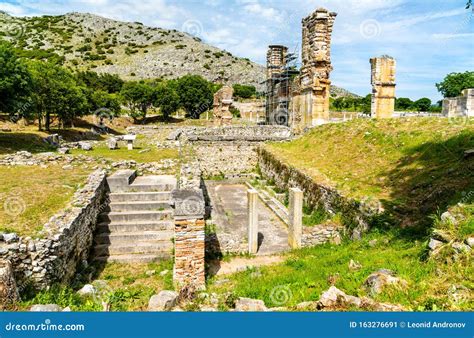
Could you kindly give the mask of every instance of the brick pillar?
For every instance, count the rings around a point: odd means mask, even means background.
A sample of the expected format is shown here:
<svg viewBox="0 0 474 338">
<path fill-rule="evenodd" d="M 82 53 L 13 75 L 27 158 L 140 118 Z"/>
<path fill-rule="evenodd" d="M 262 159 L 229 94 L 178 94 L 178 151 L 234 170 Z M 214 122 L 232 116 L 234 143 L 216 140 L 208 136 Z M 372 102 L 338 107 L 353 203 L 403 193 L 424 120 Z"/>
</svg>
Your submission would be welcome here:
<svg viewBox="0 0 474 338">
<path fill-rule="evenodd" d="M 302 231 L 303 199 L 303 193 L 300 189 L 296 188 L 291 188 L 289 191 L 289 230 L 288 243 L 292 249 L 300 248 L 302 240 Z"/>
<path fill-rule="evenodd" d="M 247 191 L 248 201 L 248 242 L 249 254 L 253 254 L 257 253 L 258 247 L 258 211 L 257 207 L 258 197 L 256 189 L 250 189 Z"/>
<path fill-rule="evenodd" d="M 191 286 L 197 289 L 205 289 L 205 232 L 204 209 L 204 198 L 201 190 L 177 190 L 173 192 L 173 200 L 175 207 L 175 261 L 173 275 L 173 280 L 178 289 L 187 286 Z"/>
</svg>

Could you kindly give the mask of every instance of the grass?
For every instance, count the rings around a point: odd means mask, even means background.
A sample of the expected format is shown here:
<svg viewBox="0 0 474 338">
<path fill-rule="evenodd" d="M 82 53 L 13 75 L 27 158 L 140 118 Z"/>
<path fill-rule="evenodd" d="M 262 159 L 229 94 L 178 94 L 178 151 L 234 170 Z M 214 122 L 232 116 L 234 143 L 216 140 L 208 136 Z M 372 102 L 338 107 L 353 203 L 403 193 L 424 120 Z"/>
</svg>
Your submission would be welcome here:
<svg viewBox="0 0 474 338">
<path fill-rule="evenodd" d="M 65 207 L 71 200 L 74 193 L 85 182 L 89 172 L 80 168 L 74 168 L 68 171 L 64 170 L 58 165 L 53 165 L 46 168 L 35 166 L 16 166 L 10 167 L 0 166 L 0 200 L 1 204 L 0 213 L 0 232 L 15 232 L 20 235 L 35 235 L 51 217 Z"/>
<path fill-rule="evenodd" d="M 83 285 L 67 286 L 62 286 L 56 285 L 48 290 L 37 292 L 27 291 L 22 296 L 22 301 L 19 305 L 20 309 L 26 310 L 34 304 L 57 304 L 62 307 L 69 306 L 72 311 L 101 311 L 103 308 L 102 302 L 109 303 L 111 311 L 145 311 L 150 297 L 162 290 L 173 290 L 172 277 L 173 262 L 171 260 L 154 263 L 144 264 L 129 264 L 109 263 L 104 266 L 92 266 L 88 269 L 96 271 L 95 278 L 106 282 L 106 286 L 98 288 L 99 292 L 94 296 L 90 297 L 80 296 L 76 291 Z M 163 276 L 159 273 L 168 269 L 168 273 Z M 146 271 L 154 271 L 154 274 L 147 274 Z M 92 285 L 99 285 L 96 280 Z"/>
<path fill-rule="evenodd" d="M 369 198 L 380 199 L 386 210 L 396 214 L 402 221 L 403 225 L 413 224 L 419 221 L 428 222 L 427 216 L 439 209 L 443 210 L 459 201 L 462 192 L 474 189 L 474 160 L 463 158 L 463 151 L 474 148 L 474 124 L 464 121 L 464 123 L 438 118 L 407 118 L 405 119 L 371 120 L 356 120 L 339 124 L 330 124 L 315 128 L 310 132 L 297 140 L 281 143 L 273 143 L 266 146 L 276 157 L 289 164 L 303 170 L 317 181 L 331 184 L 347 195 L 358 199 Z"/>
<path fill-rule="evenodd" d="M 363 286 L 364 281 L 372 272 L 383 268 L 392 270 L 409 283 L 407 288 L 389 288 L 374 298 L 378 301 L 399 304 L 413 310 L 468 310 L 474 307 L 474 299 L 455 304 L 448 298 L 448 290 L 451 285 L 462 285 L 471 290 L 474 286 L 474 265 L 464 261 L 446 265 L 440 265 L 430 260 L 426 261 L 422 260 L 426 247 L 425 243 L 408 240 L 398 231 L 383 232 L 373 231 L 361 241 L 345 241 L 339 246 L 328 244 L 294 251 L 288 255 L 285 262 L 277 265 L 251 269 L 229 276 L 224 276 L 231 281 L 218 285 L 214 284 L 215 279 L 210 281 L 208 291 L 220 294 L 229 294 L 233 297 L 247 297 L 263 300 L 268 307 L 283 306 L 291 308 L 302 301 L 317 301 L 322 292 L 329 288 L 332 280 L 338 288 L 351 295 L 366 296 L 367 292 Z M 347 267 L 351 259 L 361 262 L 362 268 L 353 272 Z M 284 297 L 278 298 L 274 290 L 283 290 Z M 368 242 L 377 238 L 377 244 L 371 247 Z M 225 303 L 220 306 L 226 308 Z M 282 303 L 278 300 L 286 300 Z"/>
</svg>

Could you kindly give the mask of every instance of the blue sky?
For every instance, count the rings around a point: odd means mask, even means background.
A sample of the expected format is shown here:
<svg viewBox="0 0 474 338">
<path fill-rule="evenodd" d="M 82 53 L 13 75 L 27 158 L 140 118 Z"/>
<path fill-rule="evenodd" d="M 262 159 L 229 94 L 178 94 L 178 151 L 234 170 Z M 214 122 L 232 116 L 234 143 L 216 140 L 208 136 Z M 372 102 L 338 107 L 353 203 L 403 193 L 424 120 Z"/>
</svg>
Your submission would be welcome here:
<svg viewBox="0 0 474 338">
<path fill-rule="evenodd" d="M 285 44 L 294 52 L 300 53 L 301 43 L 301 19 L 320 6 L 338 13 L 333 31 L 332 57 L 334 70 L 331 76 L 333 83 L 361 95 L 371 92 L 369 57 L 386 54 L 397 58 L 397 96 L 414 98 L 427 97 L 436 100 L 441 98 L 434 85 L 448 73 L 474 70 L 474 16 L 471 10 L 465 10 L 466 0 L 276 0 L 147 0 L 140 1 L 128 0 L 79 0 L 71 1 L 49 0 L 33 1 L 29 0 L 7 1 L 0 0 L 0 9 L 17 16 L 51 14 L 62 14 L 73 11 L 88 12 L 119 20 L 142 22 L 147 25 L 181 30 L 193 33 L 208 43 L 227 50 L 241 57 L 247 57 L 261 64 L 265 63 L 266 48 L 270 44 Z"/>
</svg>

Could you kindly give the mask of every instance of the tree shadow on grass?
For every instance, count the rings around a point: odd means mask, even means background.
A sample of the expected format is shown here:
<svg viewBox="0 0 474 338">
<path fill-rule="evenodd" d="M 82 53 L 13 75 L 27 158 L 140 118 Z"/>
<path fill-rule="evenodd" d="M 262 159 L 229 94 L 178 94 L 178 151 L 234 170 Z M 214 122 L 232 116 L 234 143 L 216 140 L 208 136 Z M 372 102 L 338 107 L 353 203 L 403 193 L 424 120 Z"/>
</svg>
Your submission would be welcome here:
<svg viewBox="0 0 474 338">
<path fill-rule="evenodd" d="M 427 236 L 432 222 L 431 215 L 444 211 L 449 207 L 462 201 L 463 196 L 474 189 L 474 157 L 466 157 L 464 151 L 474 148 L 474 131 L 464 131 L 459 134 L 448 139 L 424 143 L 408 149 L 395 168 L 386 174 L 392 191 L 390 201 L 383 201 L 386 209 L 400 220 L 402 228 L 406 229 L 409 234 L 413 235 L 417 233 L 422 236 Z"/>
</svg>

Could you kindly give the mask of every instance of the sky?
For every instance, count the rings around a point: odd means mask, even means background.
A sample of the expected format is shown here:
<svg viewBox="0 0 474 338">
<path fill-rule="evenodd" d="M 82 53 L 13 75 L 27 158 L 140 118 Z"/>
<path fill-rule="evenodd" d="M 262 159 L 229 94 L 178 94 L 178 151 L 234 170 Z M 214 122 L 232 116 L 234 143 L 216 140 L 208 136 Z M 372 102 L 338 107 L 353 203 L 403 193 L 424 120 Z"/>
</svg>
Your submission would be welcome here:
<svg viewBox="0 0 474 338">
<path fill-rule="evenodd" d="M 87 12 L 122 21 L 138 21 L 150 26 L 184 31 L 197 36 L 210 44 L 264 65 L 268 45 L 275 44 L 287 45 L 290 51 L 299 55 L 301 51 L 301 19 L 321 6 L 338 13 L 334 26 L 332 41 L 332 61 L 334 70 L 331 74 L 332 83 L 360 95 L 371 93 L 369 58 L 386 54 L 395 58 L 397 62 L 397 97 L 408 97 L 414 100 L 425 96 L 435 101 L 442 99 L 434 85 L 451 72 L 474 71 L 474 12 L 465 8 L 467 0 L 268 0 L 77 0 L 70 1 L 52 0 L 0 0 L 0 9 L 14 16 L 56 15 L 72 12 Z"/>
</svg>

